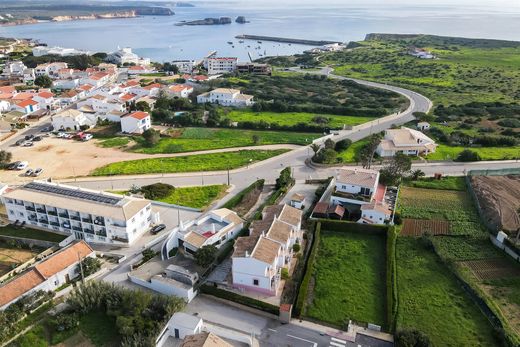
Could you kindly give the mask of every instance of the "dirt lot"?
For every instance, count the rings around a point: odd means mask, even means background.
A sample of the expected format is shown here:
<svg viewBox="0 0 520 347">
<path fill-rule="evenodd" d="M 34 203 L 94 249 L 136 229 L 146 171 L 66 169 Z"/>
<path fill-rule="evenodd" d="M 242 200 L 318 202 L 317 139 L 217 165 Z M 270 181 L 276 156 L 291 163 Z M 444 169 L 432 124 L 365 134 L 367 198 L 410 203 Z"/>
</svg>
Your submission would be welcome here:
<svg viewBox="0 0 520 347">
<path fill-rule="evenodd" d="M 494 225 L 496 225 L 505 232 L 513 232 L 520 228 L 520 217 L 518 211 L 520 207 L 520 176 L 477 176 L 471 177 L 471 183 L 483 210 L 484 217 Z"/>
<path fill-rule="evenodd" d="M 33 252 L 30 250 L 26 249 L 8 248 L 0 247 L 0 276 L 5 274 L 11 270 L 15 265 L 23 263 L 37 255 L 37 252 Z"/>
<path fill-rule="evenodd" d="M 404 219 L 402 228 L 401 233 L 402 236 L 412 236 L 416 237 L 427 233 L 431 235 L 445 235 L 449 234 L 450 230 L 450 225 L 449 221 L 439 220 L 431 220 L 409 219 Z"/>
<path fill-rule="evenodd" d="M 51 177 L 54 178 L 62 178 L 88 175 L 93 169 L 113 162 L 154 157 L 160 157 L 164 155 L 150 155 L 125 152 L 114 148 L 103 148 L 95 145 L 95 140 L 84 142 L 68 139 L 62 139 L 51 136 L 35 143 L 34 147 L 11 147 L 7 149 L 13 153 L 13 161 L 24 160 L 29 162 L 29 168 L 43 168 L 44 171 L 39 178 L 43 179 Z M 33 180 L 34 178 L 23 176 L 24 171 L 15 171 L 2 171 L 2 181 L 10 183 Z"/>
</svg>

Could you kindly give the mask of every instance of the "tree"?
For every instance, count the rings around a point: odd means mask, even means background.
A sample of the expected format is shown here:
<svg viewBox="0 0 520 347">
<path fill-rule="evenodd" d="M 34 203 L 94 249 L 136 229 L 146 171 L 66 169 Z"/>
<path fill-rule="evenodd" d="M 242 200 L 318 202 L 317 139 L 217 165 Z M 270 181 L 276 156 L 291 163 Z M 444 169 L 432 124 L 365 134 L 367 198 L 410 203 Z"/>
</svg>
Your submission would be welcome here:
<svg viewBox="0 0 520 347">
<path fill-rule="evenodd" d="M 151 128 L 146 130 L 145 130 L 142 135 L 144 139 L 146 146 L 151 147 L 155 145 L 159 142 L 160 138 L 160 136 L 159 132 Z"/>
<path fill-rule="evenodd" d="M 335 147 L 335 142 L 329 138 L 330 139 L 327 139 L 324 143 L 325 148 L 328 149 L 334 149 Z"/>
<path fill-rule="evenodd" d="M 11 161 L 12 157 L 12 153 L 4 150 L 0 150 L 0 168 L 5 168 Z"/>
<path fill-rule="evenodd" d="M 353 142 L 349 139 L 344 139 L 344 140 L 337 141 L 334 149 L 338 152 L 344 151 L 345 150 L 349 148 L 352 143 Z"/>
<path fill-rule="evenodd" d="M 140 101 L 136 103 L 135 104 L 135 110 L 140 111 L 146 112 L 150 112 L 151 110 L 151 109 L 148 103 L 144 101 Z"/>
<path fill-rule="evenodd" d="M 140 190 L 144 195 L 146 199 L 153 200 L 161 199 L 165 198 L 171 194 L 174 190 L 175 189 L 173 185 L 158 182 L 153 184 L 149 185 L 142 186 Z"/>
<path fill-rule="evenodd" d="M 410 157 L 402 153 L 396 153 L 392 158 L 388 164 L 380 171 L 381 175 L 380 180 L 385 184 L 390 185 L 394 185 L 398 183 L 406 173 L 410 171 L 411 167 L 412 161 Z"/>
<path fill-rule="evenodd" d="M 461 152 L 458 155 L 455 159 L 455 161 L 463 162 L 467 162 L 480 161 L 481 159 L 480 155 L 476 152 L 468 149 L 466 149 Z"/>
<path fill-rule="evenodd" d="M 414 181 L 418 180 L 420 178 L 425 176 L 425 174 L 422 170 L 418 169 L 417 169 L 413 171 L 412 171 L 411 175 L 411 179 Z"/>
<path fill-rule="evenodd" d="M 431 347 L 432 345 L 427 335 L 417 330 L 406 329 L 404 330 L 398 330 L 395 336 L 395 347 Z"/>
<path fill-rule="evenodd" d="M 101 262 L 99 259 L 95 258 L 87 257 L 81 261 L 81 267 L 78 265 L 77 270 L 77 272 L 81 274 L 81 269 L 82 268 L 84 277 L 87 277 L 97 272 L 101 267 Z"/>
<path fill-rule="evenodd" d="M 49 88 L 51 87 L 53 82 L 51 78 L 47 75 L 43 75 L 36 77 L 36 79 L 34 80 L 34 84 L 40 87 L 45 88 Z"/>
<path fill-rule="evenodd" d="M 217 254 L 218 249 L 213 245 L 207 245 L 198 249 L 196 253 L 195 254 L 195 259 L 197 264 L 203 267 L 207 267 L 215 261 Z"/>
<path fill-rule="evenodd" d="M 357 160 L 358 158 L 361 163 L 363 167 L 363 168 L 367 168 L 370 169 L 375 153 L 380 141 L 380 135 L 376 134 L 370 136 L 368 143 L 361 150 L 359 154 Z"/>
<path fill-rule="evenodd" d="M 291 167 L 287 167 L 281 171 L 280 174 L 279 178 L 276 179 L 276 189 L 287 187 L 294 182 L 294 180 L 291 175 Z"/>
<path fill-rule="evenodd" d="M 329 164 L 335 163 L 337 159 L 337 153 L 334 149 L 328 148 L 323 148 L 317 153 L 313 159 L 314 161 L 318 163 Z"/>
<path fill-rule="evenodd" d="M 310 147 L 313 151 L 315 156 L 319 151 L 320 149 L 320 146 L 318 144 L 314 143 L 310 145 Z"/>
<path fill-rule="evenodd" d="M 254 145 L 258 145 L 260 142 L 260 136 L 255 134 L 255 135 L 252 136 L 252 140 Z"/>
<path fill-rule="evenodd" d="M 162 67 L 163 71 L 168 72 L 170 72 L 174 74 L 178 74 L 179 72 L 179 68 L 177 65 L 167 62 L 165 63 L 164 63 Z"/>
</svg>

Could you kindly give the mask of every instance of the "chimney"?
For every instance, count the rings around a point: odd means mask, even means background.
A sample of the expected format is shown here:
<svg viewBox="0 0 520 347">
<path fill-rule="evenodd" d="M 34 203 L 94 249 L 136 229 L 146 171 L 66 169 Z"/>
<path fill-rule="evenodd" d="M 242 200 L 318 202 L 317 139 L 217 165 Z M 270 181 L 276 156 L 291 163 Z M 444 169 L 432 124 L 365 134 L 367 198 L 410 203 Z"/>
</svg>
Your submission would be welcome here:
<svg viewBox="0 0 520 347">
<path fill-rule="evenodd" d="M 249 251 L 246 250 L 245 253 L 245 257 L 249 257 Z"/>
</svg>

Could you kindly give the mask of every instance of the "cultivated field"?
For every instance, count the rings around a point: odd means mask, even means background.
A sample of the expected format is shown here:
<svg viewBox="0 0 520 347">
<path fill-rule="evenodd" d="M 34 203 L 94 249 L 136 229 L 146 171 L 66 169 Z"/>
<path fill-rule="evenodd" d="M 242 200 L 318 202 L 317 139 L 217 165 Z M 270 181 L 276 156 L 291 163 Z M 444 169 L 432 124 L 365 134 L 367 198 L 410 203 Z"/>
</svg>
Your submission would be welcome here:
<svg viewBox="0 0 520 347">
<path fill-rule="evenodd" d="M 520 176 L 471 176 L 471 184 L 479 202 L 486 220 L 490 220 L 491 224 L 496 225 L 498 230 L 502 230 L 506 232 L 516 232 L 520 227 L 520 215 L 518 211 L 520 208 Z"/>
<path fill-rule="evenodd" d="M 511 262 L 507 261 L 503 258 L 496 258 L 492 259 L 484 259 L 468 261 L 461 263 L 470 269 L 475 276 L 481 281 L 493 280 L 507 278 L 516 277 L 520 277 L 520 267 L 512 264 Z"/>
<path fill-rule="evenodd" d="M 314 278 L 306 313 L 309 317 L 340 326 L 345 326 L 349 319 L 361 322 L 368 322 L 380 325 L 385 325 L 385 304 L 386 300 L 385 279 L 385 240 L 383 235 L 366 234 L 344 231 L 338 232 L 322 230 L 314 272 Z"/>
<path fill-rule="evenodd" d="M 401 236 L 412 236 L 417 237 L 425 234 L 432 235 L 445 235 L 449 234 L 450 230 L 450 224 L 448 221 L 440 220 L 431 220 L 409 219 L 404 219 L 403 224 L 401 231 Z"/>
</svg>

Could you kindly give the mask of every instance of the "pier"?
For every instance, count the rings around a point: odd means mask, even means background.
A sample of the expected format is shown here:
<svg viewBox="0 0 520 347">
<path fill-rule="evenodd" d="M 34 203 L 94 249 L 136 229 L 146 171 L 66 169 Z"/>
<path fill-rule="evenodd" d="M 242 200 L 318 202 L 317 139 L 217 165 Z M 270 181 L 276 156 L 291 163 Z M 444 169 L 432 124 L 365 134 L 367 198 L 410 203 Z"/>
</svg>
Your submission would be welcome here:
<svg viewBox="0 0 520 347">
<path fill-rule="evenodd" d="M 251 35 L 247 35 L 239 35 L 234 38 L 240 39 L 253 40 L 266 41 L 286 43 L 305 45 L 316 46 L 321 46 L 329 44 L 342 43 L 338 41 L 315 40 L 299 39 L 290 38 L 276 37 L 265 36 Z"/>
</svg>

